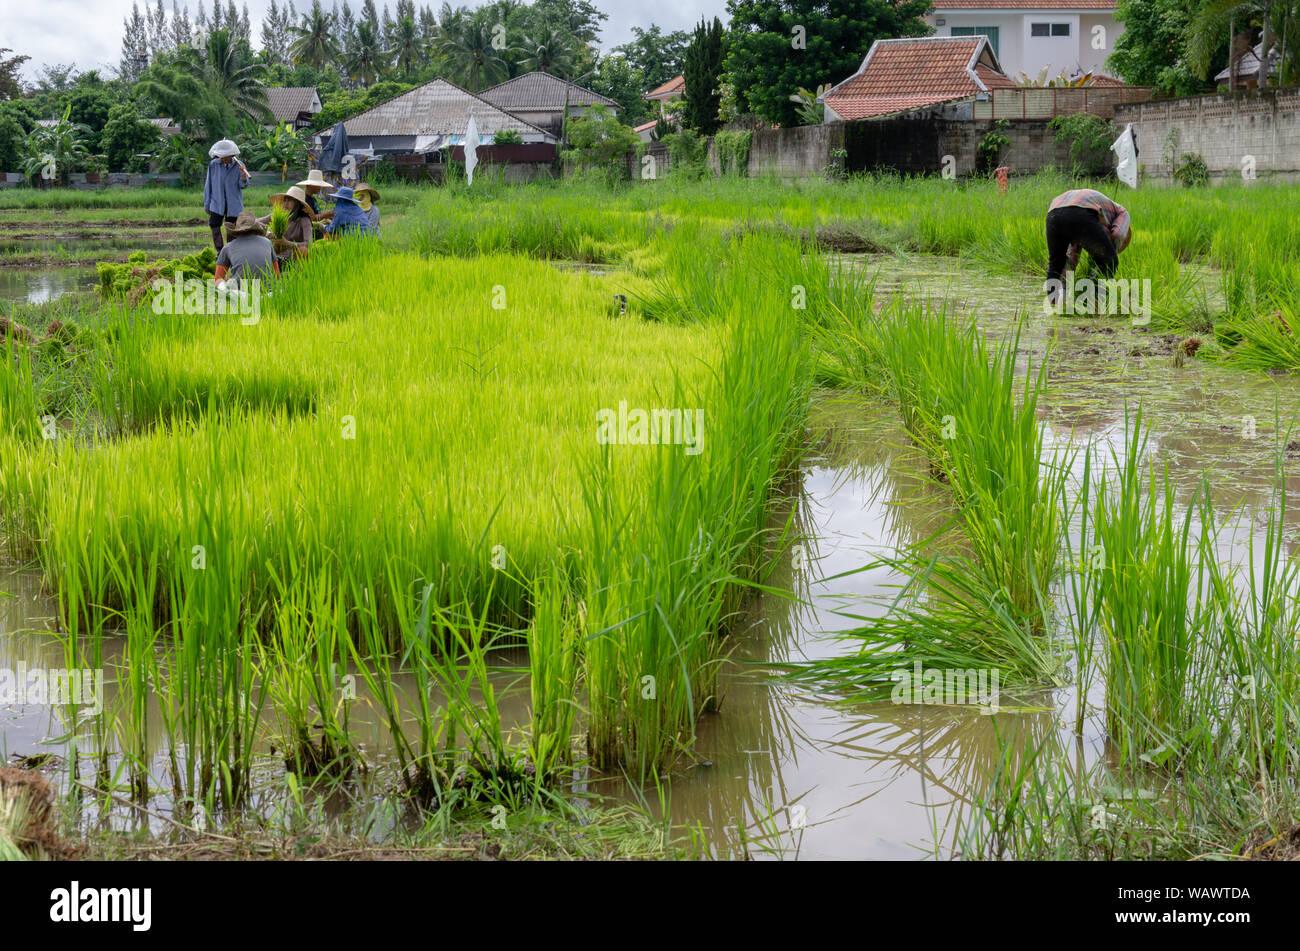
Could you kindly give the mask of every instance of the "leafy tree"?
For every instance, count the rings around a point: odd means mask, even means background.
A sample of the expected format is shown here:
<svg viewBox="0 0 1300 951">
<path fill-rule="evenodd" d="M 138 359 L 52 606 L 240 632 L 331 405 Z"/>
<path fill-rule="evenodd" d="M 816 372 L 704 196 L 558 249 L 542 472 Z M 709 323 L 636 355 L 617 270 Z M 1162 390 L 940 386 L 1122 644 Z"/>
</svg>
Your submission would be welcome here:
<svg viewBox="0 0 1300 951">
<path fill-rule="evenodd" d="M 338 42 L 334 35 L 334 22 L 332 16 L 324 11 L 319 0 L 314 0 L 310 13 L 304 14 L 301 24 L 289 28 L 293 39 L 289 48 L 289 56 L 292 63 L 305 63 L 319 69 L 339 60 L 340 52 Z"/>
<path fill-rule="evenodd" d="M 587 83 L 591 89 L 617 102 L 621 108 L 620 118 L 627 124 L 633 126 L 640 124 L 650 118 L 651 112 L 649 104 L 643 97 L 645 82 L 642 74 L 632 68 L 625 56 L 611 55 L 601 59 L 597 71 Z"/>
<path fill-rule="evenodd" d="M 716 16 L 711 24 L 701 20 L 685 53 L 684 62 L 685 85 L 682 116 L 684 125 L 705 135 L 711 135 L 719 126 L 720 83 L 723 60 L 722 26 Z"/>
<path fill-rule="evenodd" d="M 1286 54 L 1296 48 L 1296 10 L 1289 4 L 1276 4 L 1268 0 L 1206 0 L 1196 11 L 1187 29 L 1187 59 L 1193 73 L 1200 77 L 1208 76 L 1225 36 L 1229 37 L 1229 63 L 1250 49 L 1254 26 L 1258 25 L 1261 31 L 1260 46 L 1265 53 L 1281 46 L 1284 59 L 1290 58 L 1292 65 L 1289 70 L 1285 61 L 1282 65 L 1283 79 L 1295 74 L 1294 57 Z M 1270 79 L 1266 72 L 1260 79 L 1260 85 L 1268 85 Z"/>
<path fill-rule="evenodd" d="M 641 141 L 629 127 L 621 123 L 602 106 L 595 106 L 586 115 L 571 120 L 568 125 L 568 148 L 561 151 L 561 157 L 578 170 L 596 169 L 602 172 L 611 184 L 629 177 L 627 155 L 639 147 Z"/>
<path fill-rule="evenodd" d="M 152 152 L 158 146 L 161 135 L 156 126 L 140 115 L 138 107 L 130 103 L 118 103 L 112 107 L 100 136 L 100 147 L 105 156 L 108 170 L 127 170 L 132 166 L 134 157 L 139 154 Z"/>
<path fill-rule="evenodd" d="M 786 126 L 797 122 L 795 104 L 788 98 L 801 87 L 812 89 L 824 83 L 837 83 L 855 72 L 875 39 L 926 35 L 930 28 L 920 18 L 931 5 L 927 0 L 728 0 L 731 32 L 725 66 L 728 80 L 734 85 L 740 109 Z"/>
<path fill-rule="evenodd" d="M 73 123 L 87 127 L 91 133 L 90 147 L 92 151 L 102 151 L 100 134 L 109 120 L 111 110 L 115 104 L 114 98 L 103 86 L 92 81 L 84 85 L 80 83 L 62 101 L 63 108 L 70 109 L 70 118 Z M 92 72 L 80 77 L 84 81 L 87 76 L 98 79 Z"/>
<path fill-rule="evenodd" d="M 1138 85 L 1151 85 L 1173 95 L 1190 95 L 1205 91 L 1209 85 L 1194 73 L 1186 58 L 1187 34 L 1200 0 L 1117 0 L 1114 17 L 1124 24 L 1124 31 L 1116 42 L 1114 50 L 1106 64 L 1127 82 Z M 1226 33 L 1211 58 L 1221 69 L 1226 60 Z"/>
<path fill-rule="evenodd" d="M 7 112 L 0 112 L 0 172 L 17 172 L 22 166 L 24 145 L 27 135 L 27 131 L 15 116 Z"/>
<path fill-rule="evenodd" d="M 137 4 L 133 2 L 131 15 L 123 20 L 124 33 L 122 43 L 119 73 L 124 80 L 131 83 L 137 81 L 149 62 L 148 36 L 146 19 L 141 15 Z"/>
<path fill-rule="evenodd" d="M 633 71 L 641 73 L 643 78 L 643 93 L 653 89 L 682 73 L 685 51 L 690 42 L 690 34 L 684 31 L 674 31 L 665 35 L 658 25 L 653 24 L 647 29 L 632 27 L 634 38 L 631 42 L 613 48 L 612 52 L 625 58 Z"/>
<path fill-rule="evenodd" d="M 14 52 L 6 48 L 0 48 L 0 100 L 18 99 L 23 95 L 23 89 L 19 77 L 19 71 L 24 63 L 28 61 L 31 57 L 18 55 L 6 57 L 5 54 Z"/>
</svg>

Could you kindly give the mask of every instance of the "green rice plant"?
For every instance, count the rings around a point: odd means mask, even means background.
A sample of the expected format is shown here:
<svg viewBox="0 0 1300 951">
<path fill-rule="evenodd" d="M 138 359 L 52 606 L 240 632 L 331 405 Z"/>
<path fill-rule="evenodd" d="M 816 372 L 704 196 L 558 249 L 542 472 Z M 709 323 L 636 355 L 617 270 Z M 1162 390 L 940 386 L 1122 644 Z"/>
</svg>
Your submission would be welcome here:
<svg viewBox="0 0 1300 951">
<path fill-rule="evenodd" d="M 279 590 L 272 629 L 265 648 L 267 692 L 280 724 L 280 745 L 284 752 L 286 768 L 304 780 L 323 775 L 339 778 L 349 778 L 361 759 L 348 726 L 351 696 L 345 682 L 351 652 L 345 602 L 338 591 L 332 590 L 328 574 L 320 573 L 309 588 L 290 588 L 277 575 L 272 577 Z"/>
<path fill-rule="evenodd" d="M 570 763 L 578 705 L 582 641 L 586 619 L 586 605 L 575 598 L 572 581 L 558 568 L 534 580 L 533 615 L 529 638 L 530 695 L 532 719 L 529 755 L 539 775 L 550 776 Z"/>
</svg>

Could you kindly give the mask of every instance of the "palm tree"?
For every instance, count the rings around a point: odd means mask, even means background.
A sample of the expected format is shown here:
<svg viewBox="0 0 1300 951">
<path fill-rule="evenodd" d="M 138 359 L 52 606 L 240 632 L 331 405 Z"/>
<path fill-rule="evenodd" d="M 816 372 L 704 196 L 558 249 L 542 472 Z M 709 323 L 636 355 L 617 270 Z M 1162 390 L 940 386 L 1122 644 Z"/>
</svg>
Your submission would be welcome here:
<svg viewBox="0 0 1300 951">
<path fill-rule="evenodd" d="M 155 101 L 162 114 L 174 115 L 186 129 L 192 132 L 196 123 L 201 124 L 206 135 L 214 138 L 222 136 L 235 127 L 240 116 L 249 116 L 262 120 L 270 120 L 265 84 L 266 66 L 248 57 L 246 45 L 235 42 L 226 30 L 213 30 L 208 34 L 203 49 L 184 47 L 177 50 L 174 58 L 150 67 L 139 81 L 137 92 Z"/>
<path fill-rule="evenodd" d="M 352 78 L 365 86 L 369 86 L 376 81 L 381 70 L 385 69 L 389 62 L 387 53 L 383 50 L 377 30 L 368 22 L 363 20 L 358 22 L 354 47 L 347 61 L 347 68 Z"/>
<path fill-rule="evenodd" d="M 568 78 L 575 70 L 574 52 L 566 34 L 558 31 L 549 23 L 543 23 L 525 42 L 524 50 L 525 54 L 521 61 L 521 67 L 527 71 L 541 71 Z"/>
<path fill-rule="evenodd" d="M 395 65 L 400 68 L 404 77 L 409 77 L 412 67 L 422 59 L 425 52 L 418 25 L 412 17 L 404 17 L 395 24 L 391 46 L 388 53 Z"/>
<path fill-rule="evenodd" d="M 1276 27 L 1281 27 L 1285 48 L 1287 33 L 1294 35 L 1294 12 L 1289 3 L 1280 9 L 1267 0 L 1209 0 L 1199 10 L 1189 27 L 1188 60 L 1193 70 L 1203 78 L 1208 72 L 1211 58 L 1227 31 L 1229 38 L 1230 85 L 1235 87 L 1237 62 L 1250 46 L 1248 37 L 1242 50 L 1237 42 L 1237 25 L 1245 26 L 1249 38 L 1250 24 L 1257 21 L 1262 25 L 1259 86 L 1268 85 L 1268 66 L 1270 49 L 1275 46 Z M 1287 55 L 1283 47 L 1282 56 Z"/>
<path fill-rule="evenodd" d="M 468 89 L 477 91 L 507 78 L 509 70 L 508 64 L 502 54 L 504 50 L 494 47 L 492 24 L 469 15 L 462 8 L 454 13 L 444 4 L 443 36 L 438 49 L 445 58 L 451 73 Z"/>
<path fill-rule="evenodd" d="M 320 0 L 313 0 L 312 10 L 303 16 L 302 26 L 294 26 L 290 28 L 295 38 L 289 49 L 289 55 L 294 65 L 305 63 L 319 70 L 338 60 L 340 53 L 339 44 L 333 33 L 334 24 L 332 15 L 325 12 L 320 4 Z"/>
</svg>

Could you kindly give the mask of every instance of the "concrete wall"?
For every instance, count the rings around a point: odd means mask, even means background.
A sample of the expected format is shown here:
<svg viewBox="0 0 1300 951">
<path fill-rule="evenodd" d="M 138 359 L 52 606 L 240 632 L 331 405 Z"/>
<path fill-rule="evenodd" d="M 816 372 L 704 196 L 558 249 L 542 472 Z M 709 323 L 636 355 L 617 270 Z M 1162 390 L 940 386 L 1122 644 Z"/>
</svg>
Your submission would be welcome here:
<svg viewBox="0 0 1300 951">
<path fill-rule="evenodd" d="M 1300 177 L 1300 87 L 1272 87 L 1261 90 L 1241 90 L 1234 94 L 1211 95 L 1115 107 L 1116 125 L 1132 124 L 1147 177 L 1168 178 L 1171 172 L 1165 158 L 1166 140 L 1171 128 L 1179 129 L 1178 157 L 1185 153 L 1199 153 L 1214 178 L 1242 177 L 1243 163 L 1253 162 L 1257 177 L 1280 177 L 1290 179 Z"/>
<path fill-rule="evenodd" d="M 817 177 L 823 175 L 831 159 L 831 150 L 842 146 L 845 123 L 830 123 L 820 125 L 756 131 L 752 134 L 748 169 L 749 177 L 772 175 L 783 178 Z"/>
</svg>

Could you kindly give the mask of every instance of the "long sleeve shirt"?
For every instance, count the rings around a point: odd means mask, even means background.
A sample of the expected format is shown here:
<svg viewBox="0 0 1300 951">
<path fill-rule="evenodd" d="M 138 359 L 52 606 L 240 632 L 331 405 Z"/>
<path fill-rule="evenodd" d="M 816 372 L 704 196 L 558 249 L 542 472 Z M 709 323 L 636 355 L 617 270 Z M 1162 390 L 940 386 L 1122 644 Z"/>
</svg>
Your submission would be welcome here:
<svg viewBox="0 0 1300 951">
<path fill-rule="evenodd" d="M 1122 251 L 1128 244 L 1131 223 L 1129 214 L 1124 207 L 1114 202 L 1101 192 L 1091 189 L 1073 189 L 1060 194 L 1052 201 L 1049 210 L 1065 207 L 1081 207 L 1095 212 L 1109 233 L 1117 251 Z M 1077 264 L 1080 249 L 1072 244 L 1066 253 L 1071 264 Z"/>
<path fill-rule="evenodd" d="M 243 176 L 242 168 L 236 160 L 228 164 L 222 163 L 220 159 L 214 158 L 209 164 L 204 189 L 204 210 L 228 218 L 235 218 L 243 209 L 242 191 L 247 185 L 247 181 Z"/>
<path fill-rule="evenodd" d="M 373 233 L 369 220 L 366 214 L 357 204 L 343 200 L 336 202 L 332 221 L 325 228 L 326 232 L 333 234 L 341 234 L 354 231 L 369 234 Z"/>
</svg>

